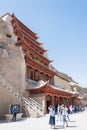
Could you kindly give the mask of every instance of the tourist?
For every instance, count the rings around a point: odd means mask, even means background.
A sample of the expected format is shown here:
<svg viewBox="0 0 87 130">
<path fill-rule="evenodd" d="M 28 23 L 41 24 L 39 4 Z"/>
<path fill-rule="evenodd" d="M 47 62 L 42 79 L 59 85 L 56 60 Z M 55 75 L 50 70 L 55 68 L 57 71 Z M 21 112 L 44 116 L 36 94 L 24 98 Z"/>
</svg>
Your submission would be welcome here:
<svg viewBox="0 0 87 130">
<path fill-rule="evenodd" d="M 49 124 L 50 124 L 52 129 L 56 128 L 55 127 L 55 107 L 53 106 L 49 106 L 48 108 L 50 117 L 49 118 Z"/>
<path fill-rule="evenodd" d="M 66 106 L 64 105 L 61 106 L 62 112 L 63 123 L 63 127 L 65 127 L 65 123 L 67 128 L 68 126 L 68 110 Z"/>
<path fill-rule="evenodd" d="M 15 105 L 14 107 L 13 105 L 12 114 L 13 114 L 12 121 L 16 121 L 16 116 L 18 112 L 17 105 Z"/>
<path fill-rule="evenodd" d="M 58 103 L 57 110 L 57 122 L 59 119 L 59 117 L 61 121 L 61 107 Z"/>
</svg>

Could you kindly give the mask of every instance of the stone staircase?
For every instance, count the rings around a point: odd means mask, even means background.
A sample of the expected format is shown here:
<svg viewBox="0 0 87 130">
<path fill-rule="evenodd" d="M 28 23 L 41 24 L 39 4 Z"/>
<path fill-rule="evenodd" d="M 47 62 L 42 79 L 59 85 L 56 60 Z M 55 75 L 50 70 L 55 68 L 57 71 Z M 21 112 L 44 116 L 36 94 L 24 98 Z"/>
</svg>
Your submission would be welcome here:
<svg viewBox="0 0 87 130">
<path fill-rule="evenodd" d="M 5 87 L 9 92 L 9 93 L 19 100 L 21 102 L 22 102 L 23 105 L 27 116 L 31 116 L 31 114 L 35 116 L 36 118 L 37 115 L 42 116 L 44 115 L 44 113 L 42 105 L 41 105 L 31 98 L 29 98 L 29 100 L 26 98 L 21 94 L 13 87 L 11 87 L 13 86 L 9 83 L 0 75 L 0 86 Z"/>
</svg>

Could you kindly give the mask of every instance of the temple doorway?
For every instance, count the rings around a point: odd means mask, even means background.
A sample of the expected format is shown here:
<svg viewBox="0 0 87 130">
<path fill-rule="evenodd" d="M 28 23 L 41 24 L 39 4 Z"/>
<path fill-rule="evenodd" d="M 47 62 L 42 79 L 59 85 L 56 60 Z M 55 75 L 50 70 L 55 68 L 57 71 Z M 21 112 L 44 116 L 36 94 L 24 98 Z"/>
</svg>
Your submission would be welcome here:
<svg viewBox="0 0 87 130">
<path fill-rule="evenodd" d="M 51 104 L 51 101 L 52 99 L 50 95 L 49 95 L 47 96 L 46 97 L 46 108 L 47 114 L 49 112 L 48 109 L 48 108 Z"/>
</svg>

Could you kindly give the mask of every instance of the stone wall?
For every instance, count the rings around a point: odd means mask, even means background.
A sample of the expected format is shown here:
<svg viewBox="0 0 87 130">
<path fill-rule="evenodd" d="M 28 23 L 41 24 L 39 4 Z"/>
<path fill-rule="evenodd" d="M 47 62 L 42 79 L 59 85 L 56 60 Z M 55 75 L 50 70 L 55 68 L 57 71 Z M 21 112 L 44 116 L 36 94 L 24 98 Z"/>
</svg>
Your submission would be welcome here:
<svg viewBox="0 0 87 130">
<path fill-rule="evenodd" d="M 9 112 L 9 105 L 12 104 L 19 104 L 20 106 L 20 112 L 21 112 L 23 108 L 22 107 L 21 103 L 8 92 L 4 87 L 0 86 L 0 118 L 5 118 L 5 114 L 8 114 Z"/>
<path fill-rule="evenodd" d="M 72 91 L 71 89 L 70 82 L 67 81 L 57 76 L 54 76 L 54 86 L 59 86 L 61 88 Z"/>
<path fill-rule="evenodd" d="M 30 97 L 32 98 L 37 102 L 42 105 L 45 105 L 43 104 L 44 100 L 44 94 L 31 94 Z"/>
</svg>

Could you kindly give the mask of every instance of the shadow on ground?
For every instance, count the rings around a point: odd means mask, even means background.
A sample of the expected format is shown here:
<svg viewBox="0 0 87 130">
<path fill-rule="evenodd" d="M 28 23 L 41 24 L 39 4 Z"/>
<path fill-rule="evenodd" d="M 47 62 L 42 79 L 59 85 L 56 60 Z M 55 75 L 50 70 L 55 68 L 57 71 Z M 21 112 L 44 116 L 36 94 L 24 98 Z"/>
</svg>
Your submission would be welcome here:
<svg viewBox="0 0 87 130">
<path fill-rule="evenodd" d="M 18 119 L 15 121 L 10 121 L 4 120 L 0 120 L 0 123 L 15 123 L 20 122 L 28 119 L 26 118 L 20 118 L 22 119 Z"/>
<path fill-rule="evenodd" d="M 57 129 L 65 129 L 65 127 L 61 125 L 58 125 L 54 128 Z M 76 126 L 69 126 L 66 128 L 74 128 L 78 126 Z"/>
</svg>

